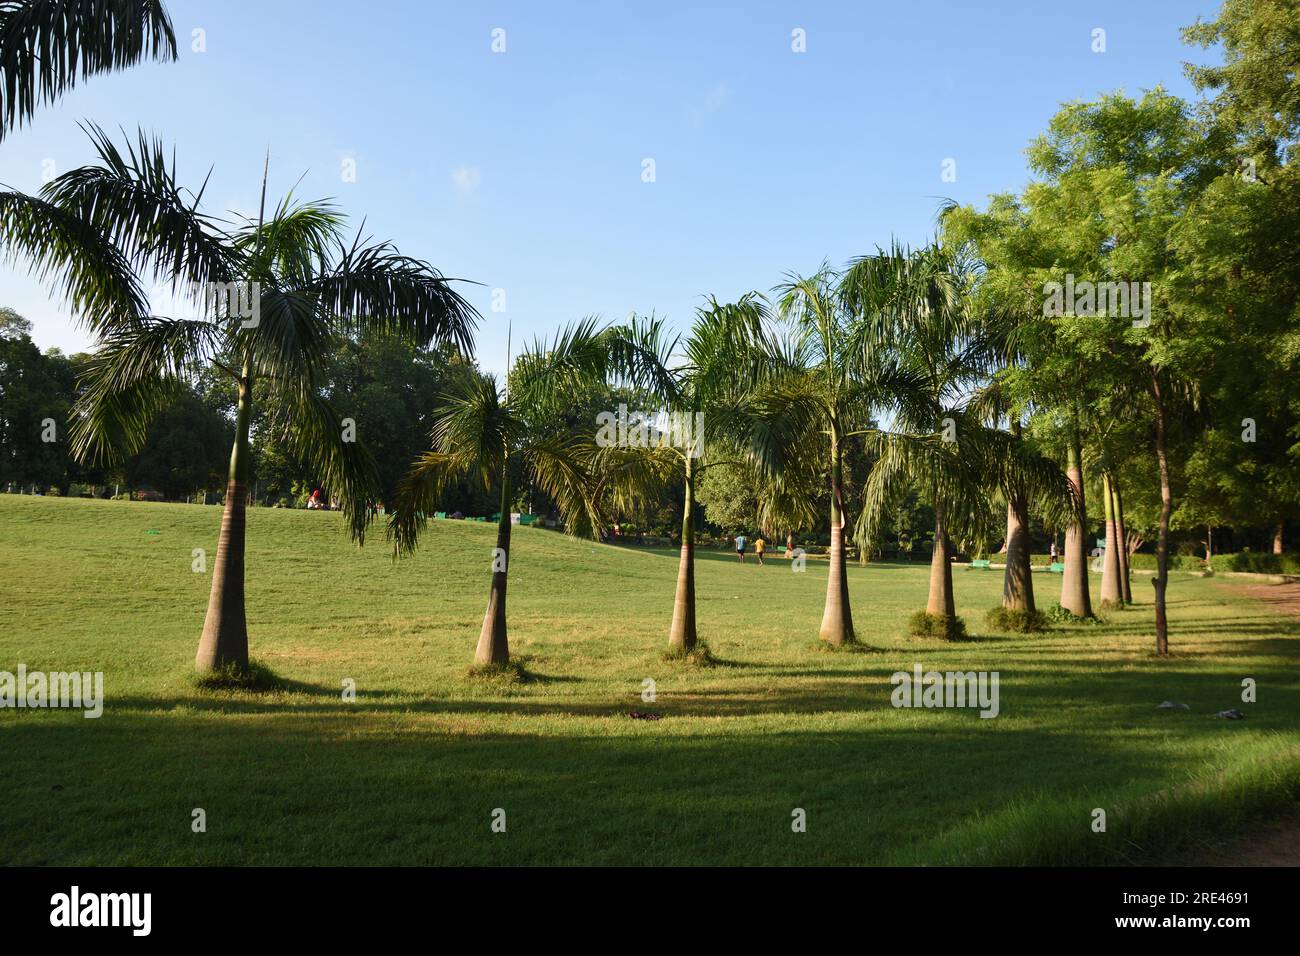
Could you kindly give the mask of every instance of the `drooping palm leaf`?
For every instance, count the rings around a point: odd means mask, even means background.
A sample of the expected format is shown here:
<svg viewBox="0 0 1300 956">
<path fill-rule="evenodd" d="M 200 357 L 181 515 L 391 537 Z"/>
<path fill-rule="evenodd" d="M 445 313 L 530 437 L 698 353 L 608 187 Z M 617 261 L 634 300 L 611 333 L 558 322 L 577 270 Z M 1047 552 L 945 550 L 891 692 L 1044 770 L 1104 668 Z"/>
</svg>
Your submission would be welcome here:
<svg viewBox="0 0 1300 956">
<path fill-rule="evenodd" d="M 70 431 L 71 447 L 76 458 L 94 464 L 107 463 L 135 453 L 144 443 L 151 420 L 174 399 L 188 367 L 195 363 L 211 361 L 222 345 L 221 329 L 204 321 L 148 317 L 115 325 L 113 331 L 100 339 L 99 347 L 80 376 L 82 391 L 73 407 Z"/>
<path fill-rule="evenodd" d="M 148 303 L 130 263 L 94 224 L 47 201 L 11 191 L 0 193 L 0 251 L 6 261 L 26 260 L 32 274 L 41 281 L 54 280 L 54 289 L 65 297 L 76 314 L 92 328 L 102 328 L 114 317 L 136 317 L 148 312 Z"/>
<path fill-rule="evenodd" d="M 225 283 L 250 280 L 215 220 L 200 211 L 203 189 L 188 195 L 176 180 L 174 155 L 169 162 L 161 142 L 138 131 L 136 143 L 127 142 L 125 155 L 102 129 L 92 124 L 83 124 L 100 158 L 100 164 L 81 167 L 62 174 L 42 189 L 44 199 L 99 231 L 140 274 L 152 274 L 155 279 L 176 283 L 197 298 L 209 282 Z"/>
<path fill-rule="evenodd" d="M 126 68 L 145 59 L 176 60 L 176 45 L 173 27 L 161 0 L 3 0 L 0 4 L 0 142 L 11 131 L 32 118 L 38 106 L 51 104 L 89 76 Z"/>
</svg>

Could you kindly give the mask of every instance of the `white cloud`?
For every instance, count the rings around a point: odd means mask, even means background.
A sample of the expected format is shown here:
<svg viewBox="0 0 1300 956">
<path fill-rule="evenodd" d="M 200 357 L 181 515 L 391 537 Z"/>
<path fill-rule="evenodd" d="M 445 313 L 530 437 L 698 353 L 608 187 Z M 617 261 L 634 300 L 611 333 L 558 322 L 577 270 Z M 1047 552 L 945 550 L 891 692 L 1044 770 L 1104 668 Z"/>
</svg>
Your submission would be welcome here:
<svg viewBox="0 0 1300 956">
<path fill-rule="evenodd" d="M 457 191 L 464 195 L 470 195 L 476 191 L 481 182 L 481 172 L 479 167 L 462 165 L 453 169 L 451 173 L 451 177 Z"/>
<path fill-rule="evenodd" d="M 730 99 L 730 90 L 726 85 L 720 83 L 709 90 L 699 102 L 690 109 L 690 115 L 693 126 L 697 127 L 701 126 L 706 116 L 720 110 L 726 106 Z"/>
</svg>

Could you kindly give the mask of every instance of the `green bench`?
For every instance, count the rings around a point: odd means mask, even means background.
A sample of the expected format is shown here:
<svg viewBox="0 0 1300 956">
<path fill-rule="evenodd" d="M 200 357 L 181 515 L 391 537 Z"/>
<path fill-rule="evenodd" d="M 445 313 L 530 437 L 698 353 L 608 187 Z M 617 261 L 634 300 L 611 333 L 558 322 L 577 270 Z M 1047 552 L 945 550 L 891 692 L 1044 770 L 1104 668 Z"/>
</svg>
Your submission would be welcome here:
<svg viewBox="0 0 1300 956">
<path fill-rule="evenodd" d="M 970 561 L 967 570 L 979 569 L 990 570 L 990 561 L 987 559 L 977 559 Z"/>
<path fill-rule="evenodd" d="M 1065 568 L 1064 563 L 1057 562 L 1051 564 L 1048 569 L 1049 573 L 1063 573 Z"/>
</svg>

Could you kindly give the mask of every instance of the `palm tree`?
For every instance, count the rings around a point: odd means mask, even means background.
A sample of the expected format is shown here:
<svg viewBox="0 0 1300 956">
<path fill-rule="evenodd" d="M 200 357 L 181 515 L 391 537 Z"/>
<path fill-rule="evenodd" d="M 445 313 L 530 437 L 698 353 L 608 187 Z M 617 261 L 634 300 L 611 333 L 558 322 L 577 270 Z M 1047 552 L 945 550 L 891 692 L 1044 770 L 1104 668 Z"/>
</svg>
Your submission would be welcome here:
<svg viewBox="0 0 1300 956">
<path fill-rule="evenodd" d="M 820 638 L 835 646 L 856 641 L 847 583 L 845 461 L 847 442 L 876 433 L 875 413 L 889 406 L 906 406 L 914 400 L 920 386 L 914 370 L 901 366 L 889 338 L 901 317 L 912 313 L 934 290 L 929 287 L 929 271 L 914 268 L 914 259 L 898 247 L 853 261 L 841 275 L 825 266 L 811 277 L 792 276 L 778 288 L 779 312 L 792 331 L 789 347 L 779 364 L 787 369 L 763 399 L 770 412 L 767 431 L 756 433 L 754 445 L 759 459 L 778 472 L 796 472 L 795 462 L 820 446 L 827 453 L 830 491 L 830 564 Z"/>
<path fill-rule="evenodd" d="M 968 411 L 993 428 L 1006 421 L 1010 440 L 1002 439 L 1007 451 L 1002 463 L 1000 489 L 1007 502 L 1006 546 L 1002 607 L 1007 610 L 1024 612 L 1032 620 L 1037 610 L 1033 586 L 1029 529 L 1030 504 L 1036 504 L 1050 525 L 1067 524 L 1074 515 L 1060 506 L 1073 498 L 1061 495 L 1062 471 L 1040 449 L 1035 436 L 1026 433 L 1025 422 L 1038 409 L 1037 382 L 1025 342 L 1038 331 L 1036 318 L 1005 312 L 995 307 L 985 312 L 980 320 L 980 335 L 985 338 L 994 367 L 989 379 L 980 386 L 969 402 Z"/>
<path fill-rule="evenodd" d="M 512 466 L 522 469 L 526 481 L 546 493 L 558 507 L 569 534 L 598 537 L 604 524 L 599 506 L 601 483 L 596 478 L 599 448 L 592 433 L 558 424 L 560 411 L 586 388 L 606 380 L 617 359 L 617 350 L 608 329 L 598 329 L 592 318 L 562 329 L 551 343 L 535 342 L 515 363 L 502 387 L 493 376 L 467 369 L 451 384 L 432 430 L 432 449 L 416 460 L 397 490 L 395 507 L 387 531 L 397 556 L 413 552 L 445 487 L 453 480 L 469 475 L 499 493 L 500 511 L 488 602 L 474 658 L 476 666 L 503 666 L 509 663 L 506 603 L 511 538 Z"/>
<path fill-rule="evenodd" d="M 1005 327 L 993 317 L 983 315 L 971 304 L 972 264 L 963 257 L 933 246 L 909 254 L 900 249 L 854 266 L 877 276 L 893 277 L 889 284 L 908 291 L 893 311 L 884 338 L 899 360 L 899 381 L 907 386 L 894 394 L 890 424 L 872 435 L 868 445 L 879 455 L 869 480 L 859 527 L 860 538 L 869 542 L 889 504 L 906 490 L 918 490 L 935 510 L 935 532 L 926 615 L 936 620 L 931 625 L 951 639 L 964 631 L 956 615 L 950 559 L 954 537 L 983 542 L 993 531 L 994 515 L 988 505 L 990 491 L 1001 487 L 1008 495 L 1008 569 L 1027 565 L 1027 499 L 1037 495 L 1049 510 L 1070 499 L 1060 470 L 1048 459 L 1029 450 L 1014 422 L 1011 434 L 985 425 L 987 397 L 972 390 L 995 369 L 1006 350 Z M 1012 517 L 1019 518 L 1021 527 L 1013 530 Z M 881 285 L 881 279 L 857 279 Z"/>
<path fill-rule="evenodd" d="M 79 79 L 128 67 L 150 57 L 157 60 L 175 60 L 177 53 L 172 24 L 161 0 L 0 0 L 0 142 L 11 131 L 32 118 L 40 105 L 50 104 L 75 87 Z"/>
<path fill-rule="evenodd" d="M 685 656 L 697 647 L 694 559 L 697 518 L 696 483 L 709 468 L 748 460 L 746 446 L 757 424 L 751 408 L 753 398 L 772 372 L 774 351 L 763 327 L 769 313 L 764 299 L 752 291 L 735 302 L 722 304 L 712 297 L 696 312 L 696 319 L 682 347 L 682 364 L 673 368 L 669 364 L 679 342 L 666 340 L 661 322 L 638 320 L 610 330 L 616 358 L 611 370 L 617 376 L 649 393 L 683 441 L 667 437 L 650 448 L 603 453 L 607 471 L 618 475 L 618 468 L 641 468 L 639 479 L 624 486 L 633 494 L 644 495 L 665 484 L 670 473 L 680 472 L 684 483 L 679 567 L 668 643 L 670 655 Z"/>
<path fill-rule="evenodd" d="M 283 433 L 291 447 L 340 501 L 354 538 L 363 542 L 376 482 L 373 464 L 362 443 L 350 440 L 347 425 L 321 395 L 323 365 L 341 337 L 393 333 L 417 342 L 449 341 L 468 351 L 477 314 L 429 264 L 401 255 L 390 243 L 343 239 L 344 219 L 329 202 L 300 203 L 286 197 L 266 216 L 264 175 L 259 219 L 226 224 L 200 212 L 201 193 L 188 194 L 178 185 L 159 144 L 142 137 L 123 154 L 97 129 L 91 130 L 100 163 L 68 172 L 49 184 L 42 199 L 62 217 L 77 220 L 115 251 L 116 261 L 164 281 L 194 306 L 197 318 L 163 317 L 110 298 L 88 317 L 99 345 L 85 373 L 70 432 L 74 454 L 92 465 L 134 453 L 145 440 L 150 420 L 171 401 L 188 370 L 201 365 L 221 372 L 237 395 L 235 438 L 207 614 L 196 657 L 199 672 L 248 669 L 248 647 L 244 595 L 246 509 L 251 464 L 250 429 L 258 401 L 267 413 L 265 427 Z M 61 257 L 76 250 L 56 244 L 48 253 L 50 268 L 70 268 Z M 241 311 L 233 300 L 256 307 Z"/>
<path fill-rule="evenodd" d="M 0 139 L 34 115 L 37 107 L 57 99 L 81 78 L 130 66 L 149 56 L 161 60 L 176 60 L 176 47 L 172 24 L 160 0 L 0 0 Z M 57 274 L 56 286 L 78 317 L 93 324 L 105 314 L 138 315 L 147 310 L 146 298 L 130 266 L 115 245 L 95 226 L 45 200 L 10 190 L 0 191 L 0 252 L 6 261 L 25 260 L 33 274 L 43 281 Z"/>
</svg>

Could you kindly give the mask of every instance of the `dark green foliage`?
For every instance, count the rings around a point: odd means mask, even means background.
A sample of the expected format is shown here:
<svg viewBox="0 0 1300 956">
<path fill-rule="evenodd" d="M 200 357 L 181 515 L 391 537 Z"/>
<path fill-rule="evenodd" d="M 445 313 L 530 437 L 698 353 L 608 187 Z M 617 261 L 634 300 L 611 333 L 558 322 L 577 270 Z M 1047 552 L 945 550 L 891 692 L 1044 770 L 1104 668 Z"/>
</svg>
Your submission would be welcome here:
<svg viewBox="0 0 1300 956">
<path fill-rule="evenodd" d="M 909 618 L 909 633 L 915 637 L 953 641 L 964 640 L 968 638 L 964 621 L 960 616 L 934 615 L 919 610 Z"/>
<path fill-rule="evenodd" d="M 1032 612 L 1023 609 L 999 607 L 991 608 L 985 617 L 989 627 L 995 630 L 1022 633 L 1031 633 L 1045 631 L 1048 627 L 1048 617 L 1042 612 L 1036 610 Z"/>
</svg>

